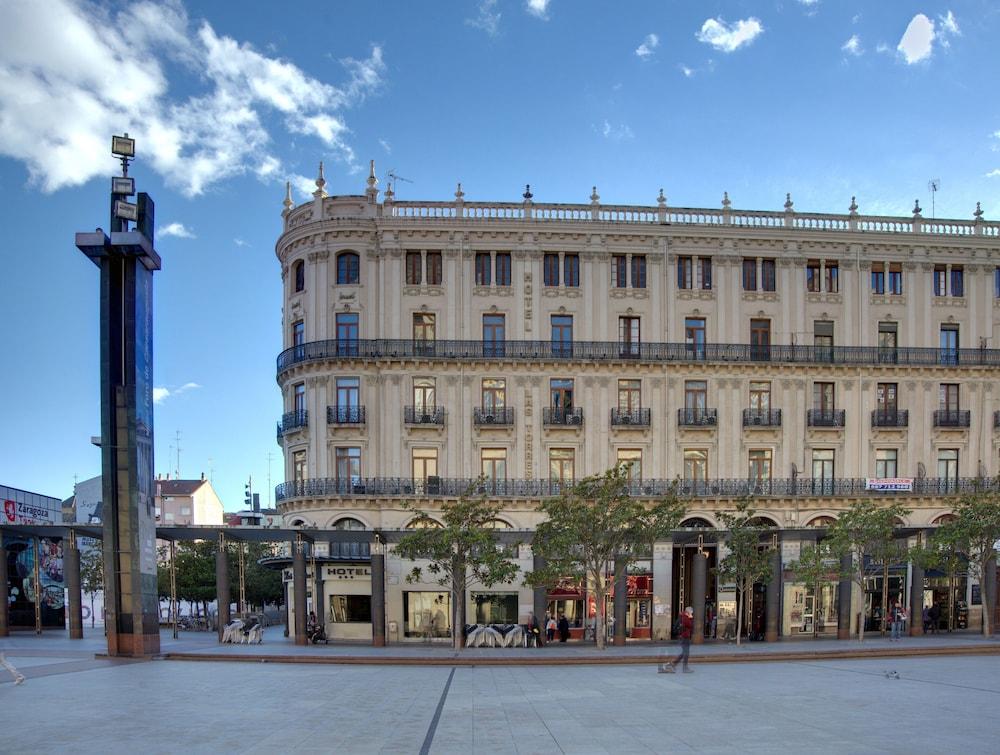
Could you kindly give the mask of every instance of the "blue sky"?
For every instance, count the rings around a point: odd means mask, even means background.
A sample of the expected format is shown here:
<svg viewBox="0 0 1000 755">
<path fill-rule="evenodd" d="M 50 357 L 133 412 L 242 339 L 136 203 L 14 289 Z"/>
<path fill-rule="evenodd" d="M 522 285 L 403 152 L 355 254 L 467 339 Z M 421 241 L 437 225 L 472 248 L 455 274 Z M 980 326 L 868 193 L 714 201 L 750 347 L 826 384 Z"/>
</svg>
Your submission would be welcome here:
<svg viewBox="0 0 1000 755">
<path fill-rule="evenodd" d="M 936 216 L 969 218 L 979 200 L 988 218 L 1000 217 L 1000 105 L 995 95 L 1000 7 L 990 0 L 923 1 L 777 0 L 601 3 L 563 0 L 296 4 L 215 2 L 121 3 L 7 0 L 0 5 L 0 277 L 6 285 L 0 332 L 0 483 L 60 497 L 71 495 L 73 482 L 99 473 L 99 452 L 88 440 L 98 433 L 98 270 L 73 247 L 73 232 L 106 225 L 107 179 L 116 169 L 108 152 L 109 134 L 127 131 L 139 140 L 133 175 L 156 202 L 163 270 L 155 275 L 156 469 L 174 472 L 178 430 L 181 476 L 211 475 L 228 511 L 242 507 L 243 483 L 251 474 L 264 503 L 284 474 L 273 427 L 282 409 L 273 366 L 281 347 L 281 280 L 274 253 L 285 180 L 292 180 L 300 202 L 324 159 L 329 193 L 362 193 L 369 158 L 381 179 L 390 168 L 413 182 L 397 185 L 399 199 L 450 199 L 460 180 L 468 199 L 516 200 L 530 182 L 537 202 L 586 202 L 595 183 L 604 202 L 652 204 L 661 186 L 673 206 L 716 207 L 727 190 L 736 208 L 779 209 L 790 191 L 798 210 L 844 212 L 855 194 L 863 214 L 908 214 L 916 197 L 930 214 L 929 178 L 940 179 Z"/>
</svg>

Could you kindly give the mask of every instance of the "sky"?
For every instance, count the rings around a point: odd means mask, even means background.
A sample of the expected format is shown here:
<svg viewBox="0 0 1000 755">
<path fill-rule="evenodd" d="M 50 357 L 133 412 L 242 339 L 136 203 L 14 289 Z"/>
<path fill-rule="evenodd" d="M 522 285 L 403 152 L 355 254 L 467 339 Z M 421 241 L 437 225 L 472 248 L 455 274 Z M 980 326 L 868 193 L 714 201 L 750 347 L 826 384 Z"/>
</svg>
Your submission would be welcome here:
<svg viewBox="0 0 1000 755">
<path fill-rule="evenodd" d="M 282 409 L 274 362 L 281 349 L 281 278 L 274 252 L 286 179 L 298 203 L 307 199 L 322 159 L 329 194 L 361 194 L 371 158 L 384 189 L 388 171 L 398 174 L 397 199 L 449 200 L 460 180 L 467 200 L 517 201 L 529 182 L 536 202 L 586 203 L 595 184 L 604 203 L 653 205 L 661 186 L 672 207 L 718 207 L 726 190 L 735 208 L 780 210 L 789 192 L 798 211 L 845 212 L 855 195 L 862 214 L 909 214 L 916 198 L 931 215 L 930 179 L 939 181 L 932 203 L 937 217 L 970 218 L 979 200 L 988 220 L 1000 217 L 1000 104 L 994 84 L 1000 65 L 1000 5 L 994 1 L 753 0 L 597 3 L 583 0 L 507 0 L 301 4 L 202 2 L 87 2 L 83 0 L 3 0 L 0 5 L 0 277 L 5 286 L 0 331 L 0 483 L 65 499 L 75 482 L 100 474 L 100 452 L 89 440 L 100 432 L 98 269 L 73 247 L 74 232 L 107 226 L 108 178 L 118 170 L 109 148 L 111 134 L 126 132 L 137 139 L 137 158 L 129 172 L 156 201 L 157 247 L 164 265 L 154 278 L 155 471 L 211 479 L 227 510 L 240 510 L 248 477 L 267 506 L 284 472 L 274 427 Z"/>
</svg>

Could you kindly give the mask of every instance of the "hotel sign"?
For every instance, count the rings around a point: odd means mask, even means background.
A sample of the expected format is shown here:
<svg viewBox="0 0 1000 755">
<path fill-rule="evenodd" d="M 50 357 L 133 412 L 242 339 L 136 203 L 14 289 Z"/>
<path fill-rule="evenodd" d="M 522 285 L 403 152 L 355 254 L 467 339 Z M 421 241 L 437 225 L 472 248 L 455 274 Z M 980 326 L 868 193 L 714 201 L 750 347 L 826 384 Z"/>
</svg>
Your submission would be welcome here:
<svg viewBox="0 0 1000 755">
<path fill-rule="evenodd" d="M 885 492 L 912 492 L 913 488 L 913 478 L 866 478 L 866 482 L 865 489 L 870 491 Z"/>
</svg>

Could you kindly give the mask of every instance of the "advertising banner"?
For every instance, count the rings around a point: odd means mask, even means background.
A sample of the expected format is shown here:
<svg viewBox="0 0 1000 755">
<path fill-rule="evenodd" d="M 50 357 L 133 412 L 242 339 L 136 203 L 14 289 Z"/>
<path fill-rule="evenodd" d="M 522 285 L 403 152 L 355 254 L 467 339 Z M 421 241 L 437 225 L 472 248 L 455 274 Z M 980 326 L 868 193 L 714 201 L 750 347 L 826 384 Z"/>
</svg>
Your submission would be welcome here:
<svg viewBox="0 0 1000 755">
<path fill-rule="evenodd" d="M 902 492 L 911 492 L 913 489 L 913 478 L 866 478 L 866 490 L 884 492 L 891 492 L 895 491 Z"/>
</svg>

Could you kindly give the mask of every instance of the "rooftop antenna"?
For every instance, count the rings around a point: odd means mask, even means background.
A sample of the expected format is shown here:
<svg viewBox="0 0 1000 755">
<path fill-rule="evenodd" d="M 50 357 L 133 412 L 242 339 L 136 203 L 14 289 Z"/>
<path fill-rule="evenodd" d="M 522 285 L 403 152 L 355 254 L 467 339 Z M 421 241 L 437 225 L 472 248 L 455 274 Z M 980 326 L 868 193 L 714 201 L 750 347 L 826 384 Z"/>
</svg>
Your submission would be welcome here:
<svg viewBox="0 0 1000 755">
<path fill-rule="evenodd" d="M 394 169 L 390 169 L 387 173 L 386 176 L 388 184 L 390 190 L 395 194 L 396 190 L 395 185 L 397 181 L 401 181 L 409 183 L 413 183 L 413 181 L 404 177 L 397 175 L 394 171 Z"/>
<path fill-rule="evenodd" d="M 175 430 L 175 434 L 176 442 L 174 447 L 176 454 L 175 479 L 180 479 L 180 475 L 179 471 L 181 451 L 180 440 L 181 434 L 179 430 Z"/>
<path fill-rule="evenodd" d="M 936 178 L 932 179 L 928 182 L 928 188 L 932 195 L 932 219 L 935 219 L 935 198 L 936 194 L 940 187 L 940 179 Z"/>
</svg>

